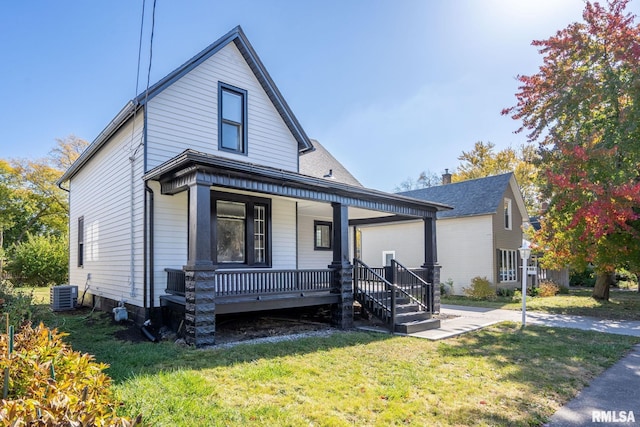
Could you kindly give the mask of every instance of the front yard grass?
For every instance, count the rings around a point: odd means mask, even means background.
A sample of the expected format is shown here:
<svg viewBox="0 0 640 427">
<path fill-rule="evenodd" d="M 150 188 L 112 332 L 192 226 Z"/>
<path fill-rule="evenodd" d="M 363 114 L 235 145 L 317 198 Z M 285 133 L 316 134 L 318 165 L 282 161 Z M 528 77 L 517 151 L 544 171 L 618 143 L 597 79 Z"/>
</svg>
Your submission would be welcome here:
<svg viewBox="0 0 640 427">
<path fill-rule="evenodd" d="M 640 293 L 635 291 L 611 289 L 609 301 L 597 301 L 591 297 L 592 289 L 571 289 L 569 295 L 558 295 L 551 297 L 527 297 L 527 310 L 538 311 L 555 314 L 580 315 L 612 320 L 640 320 Z M 462 305 L 515 310 L 521 310 L 522 302 L 515 302 L 509 297 L 497 297 L 493 301 L 481 300 L 476 300 L 461 296 L 447 296 L 442 298 L 442 304 Z"/>
<path fill-rule="evenodd" d="M 553 413 L 606 368 L 622 357 L 640 338 L 556 328 L 528 327 L 522 331 L 516 323 L 504 323 L 452 339 L 436 342 L 414 338 L 362 332 L 336 332 L 329 337 L 310 337 L 288 342 L 238 345 L 234 347 L 202 350 L 180 347 L 172 343 L 134 343 L 118 341 L 112 336 L 119 327 L 105 313 L 49 314 L 47 324 L 70 333 L 67 339 L 75 349 L 94 354 L 98 360 L 112 365 L 106 372 L 114 379 L 117 396 L 124 402 L 121 415 L 134 416 L 141 412 L 146 423 L 157 426 L 257 425 L 262 426 L 438 425 L 542 425 Z"/>
</svg>

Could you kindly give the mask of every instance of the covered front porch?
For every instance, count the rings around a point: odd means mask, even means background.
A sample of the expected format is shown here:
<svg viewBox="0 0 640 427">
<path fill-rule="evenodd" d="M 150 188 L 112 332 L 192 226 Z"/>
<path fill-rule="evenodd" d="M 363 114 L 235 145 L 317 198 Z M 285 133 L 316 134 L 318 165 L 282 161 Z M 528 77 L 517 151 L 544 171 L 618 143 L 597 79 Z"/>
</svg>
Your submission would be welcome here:
<svg viewBox="0 0 640 427">
<path fill-rule="evenodd" d="M 423 218 L 425 238 L 423 276 L 435 291 L 439 290 L 439 267 L 437 263 L 435 213 L 444 206 L 314 177 L 187 150 L 180 155 L 149 172 L 145 177 L 146 182 L 159 182 L 161 195 L 186 194 L 188 225 L 186 264 L 179 268 L 157 267 L 167 269 L 166 294 L 160 297 L 161 305 L 183 311 L 186 342 L 198 346 L 215 344 L 216 314 L 234 313 L 327 304 L 331 306 L 333 326 L 347 329 L 353 326 L 354 279 L 352 258 L 357 256 L 358 242 L 354 226 L 362 221 L 392 221 Z M 246 200 L 247 212 L 241 242 L 245 242 L 237 257 L 224 248 L 224 221 L 231 223 L 238 218 L 222 212 L 233 199 L 229 193 Z M 277 207 L 287 203 L 294 207 L 290 227 L 294 228 L 295 242 L 293 268 L 278 268 L 283 262 L 276 246 L 283 245 L 277 237 L 287 228 L 275 225 L 286 213 Z M 312 254 L 305 252 L 310 244 L 299 237 L 307 227 L 303 215 L 326 219 L 314 222 L 312 230 L 320 245 Z M 322 243 L 329 231 L 331 244 L 325 248 Z M 309 259 L 315 257 L 315 268 L 309 268 Z"/>
</svg>

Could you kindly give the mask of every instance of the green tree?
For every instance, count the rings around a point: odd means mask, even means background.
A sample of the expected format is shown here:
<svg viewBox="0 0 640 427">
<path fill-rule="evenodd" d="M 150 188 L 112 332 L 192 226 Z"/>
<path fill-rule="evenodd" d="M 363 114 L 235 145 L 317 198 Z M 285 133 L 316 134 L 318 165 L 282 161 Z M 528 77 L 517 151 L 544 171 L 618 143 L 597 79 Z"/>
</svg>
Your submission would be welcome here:
<svg viewBox="0 0 640 427">
<path fill-rule="evenodd" d="M 47 158 L 38 160 L 16 159 L 0 159 L 0 247 L 7 248 L 16 243 L 23 241 L 27 234 L 65 236 L 67 232 L 68 203 L 66 193 L 55 185 L 57 179 L 62 175 L 64 171 L 80 154 L 88 144 L 83 140 L 71 135 L 67 138 L 56 140 L 56 146 Z"/>
<path fill-rule="evenodd" d="M 529 214 L 539 211 L 538 169 L 535 163 L 537 157 L 535 148 L 532 144 L 524 145 L 516 149 L 509 147 L 496 152 L 494 143 L 478 141 L 470 151 L 463 151 L 458 158 L 461 162 L 452 176 L 452 182 L 456 182 L 513 172 L 520 187 Z"/>
<path fill-rule="evenodd" d="M 571 24 L 548 39 L 533 42 L 543 57 L 542 64 L 535 75 L 518 77 L 521 85 L 516 95 L 517 105 L 502 111 L 523 123 L 518 131 L 527 130 L 529 142 L 538 142 L 543 195 L 549 200 L 549 208 L 541 221 L 542 228 L 536 237 L 540 245 L 548 249 L 544 260 L 549 265 L 570 265 L 579 269 L 589 263 L 594 264 L 597 276 L 593 297 L 608 300 L 612 274 L 616 267 L 623 266 L 635 271 L 639 271 L 640 255 L 639 211 L 640 203 L 640 98 L 640 28 L 635 22 L 635 16 L 625 11 L 628 0 L 610 0 L 605 6 L 587 1 L 583 15 L 583 21 Z"/>
<path fill-rule="evenodd" d="M 68 268 L 68 245 L 66 237 L 41 235 L 36 237 L 28 233 L 26 241 L 15 244 L 11 249 L 11 255 L 5 269 L 20 283 L 29 286 L 47 286 L 53 284 L 66 283 Z"/>
</svg>

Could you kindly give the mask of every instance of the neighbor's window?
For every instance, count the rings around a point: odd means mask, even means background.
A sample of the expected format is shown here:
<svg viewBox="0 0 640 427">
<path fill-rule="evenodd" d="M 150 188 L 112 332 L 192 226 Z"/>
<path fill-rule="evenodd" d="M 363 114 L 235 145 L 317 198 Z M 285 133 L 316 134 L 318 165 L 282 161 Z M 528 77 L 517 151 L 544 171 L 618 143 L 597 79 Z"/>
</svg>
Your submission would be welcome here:
<svg viewBox="0 0 640 427">
<path fill-rule="evenodd" d="M 78 252 L 77 257 L 78 262 L 77 265 L 79 267 L 83 267 L 84 263 L 84 217 L 78 217 L 78 237 L 77 248 Z"/>
<path fill-rule="evenodd" d="M 220 126 L 219 133 L 219 149 L 229 151 L 246 154 L 247 150 L 247 91 L 219 82 L 219 122 Z"/>
<path fill-rule="evenodd" d="M 505 229 L 511 230 L 512 228 L 512 203 L 511 199 L 505 198 L 504 201 L 504 223 Z"/>
<path fill-rule="evenodd" d="M 216 230 L 215 253 L 215 263 L 222 266 L 265 266 L 270 264 L 269 253 L 269 235 L 270 219 L 269 215 L 270 201 L 266 199 L 254 199 L 247 197 L 226 194 L 224 195 L 217 194 L 213 196 L 216 200 L 214 217 Z"/>
<path fill-rule="evenodd" d="M 499 249 L 499 282 L 512 282 L 517 281 L 517 273 L 518 269 L 517 260 L 517 250 L 509 250 Z"/>
<path fill-rule="evenodd" d="M 332 249 L 332 222 L 314 221 L 314 250 L 328 250 Z"/>
</svg>

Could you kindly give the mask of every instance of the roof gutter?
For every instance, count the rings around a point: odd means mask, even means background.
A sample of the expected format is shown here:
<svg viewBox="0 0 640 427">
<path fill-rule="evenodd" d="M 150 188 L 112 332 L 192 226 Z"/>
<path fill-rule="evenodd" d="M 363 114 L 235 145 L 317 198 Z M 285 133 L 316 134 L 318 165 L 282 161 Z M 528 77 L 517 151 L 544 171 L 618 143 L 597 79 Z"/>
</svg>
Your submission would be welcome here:
<svg viewBox="0 0 640 427">
<path fill-rule="evenodd" d="M 57 186 L 66 191 L 70 191 L 62 187 L 62 184 L 70 179 L 92 158 L 94 154 L 102 148 L 102 147 L 117 130 L 121 128 L 128 119 L 142 106 L 136 98 L 128 102 L 123 108 L 96 138 L 89 146 L 56 182 Z"/>
</svg>

